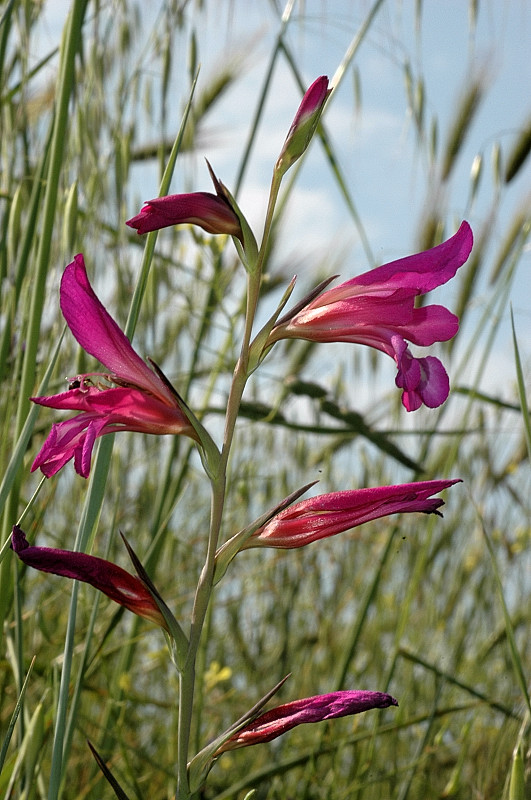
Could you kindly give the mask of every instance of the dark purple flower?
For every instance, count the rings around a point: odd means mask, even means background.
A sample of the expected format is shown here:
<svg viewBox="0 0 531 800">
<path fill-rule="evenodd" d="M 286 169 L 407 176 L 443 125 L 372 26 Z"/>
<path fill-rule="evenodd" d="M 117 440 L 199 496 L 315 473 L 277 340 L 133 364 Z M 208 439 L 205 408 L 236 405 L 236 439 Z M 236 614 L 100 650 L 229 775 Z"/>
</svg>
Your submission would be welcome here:
<svg viewBox="0 0 531 800">
<path fill-rule="evenodd" d="M 138 615 L 147 619 L 168 631 L 164 617 L 153 597 L 142 581 L 115 564 L 106 560 L 84 553 L 53 548 L 33 546 L 28 544 L 25 534 L 18 526 L 14 526 L 12 532 L 11 547 L 23 563 L 38 570 L 88 583 L 106 595 L 112 600 Z"/>
<path fill-rule="evenodd" d="M 270 741 L 301 724 L 310 723 L 356 714 L 375 708 L 386 708 L 390 706 L 398 706 L 398 702 L 391 695 L 380 692 L 352 690 L 354 691 L 339 691 L 297 700 L 277 707 L 259 716 L 251 723 L 247 724 L 225 742 L 215 754 L 218 755 L 225 751 Z"/>
</svg>

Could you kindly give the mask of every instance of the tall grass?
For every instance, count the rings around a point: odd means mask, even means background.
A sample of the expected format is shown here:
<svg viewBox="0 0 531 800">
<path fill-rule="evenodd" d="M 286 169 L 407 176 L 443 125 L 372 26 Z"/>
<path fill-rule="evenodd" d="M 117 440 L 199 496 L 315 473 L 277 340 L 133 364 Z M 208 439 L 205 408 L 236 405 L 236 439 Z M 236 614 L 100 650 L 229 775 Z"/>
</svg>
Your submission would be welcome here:
<svg viewBox="0 0 531 800">
<path fill-rule="evenodd" d="M 317 75 L 303 70 L 305 32 L 320 24 L 315 7 L 263 5 L 263 17 L 276 35 L 257 32 L 272 49 L 259 78 L 250 56 L 226 52 L 215 75 L 201 68 L 194 94 L 191 89 L 220 13 L 218 4 L 73 1 L 61 35 L 42 50 L 42 4 L 10 1 L 0 18 L 0 316 L 2 561 L 0 567 L 0 795 L 12 798 L 110 798 L 114 795 L 85 744 L 88 737 L 132 798 L 169 798 L 175 792 L 177 685 L 160 632 L 116 608 L 85 586 L 22 569 L 9 549 L 10 527 L 23 516 L 28 536 L 44 545 L 93 550 L 127 567 L 117 531 L 123 530 L 176 615 L 185 618 L 191 607 L 209 521 L 209 501 L 196 452 L 184 440 L 128 434 L 102 441 L 89 483 L 67 468 L 44 484 L 29 468 L 57 413 L 30 406 L 29 396 L 65 389 L 64 377 L 94 368 L 64 329 L 57 296 L 60 274 L 75 253 L 83 251 L 95 286 L 140 352 L 156 359 L 217 440 L 240 339 L 244 281 L 231 244 L 188 229 L 169 230 L 146 245 L 123 224 L 171 176 L 178 139 L 177 173 L 171 190 L 202 189 L 206 175 L 193 160 L 230 133 L 215 127 L 252 87 L 256 90 L 247 114 L 248 141 L 231 141 L 234 184 L 244 198 L 263 125 L 275 99 L 275 71 L 304 87 Z M 199 658 L 193 743 L 199 748 L 228 726 L 290 671 L 281 700 L 345 688 L 386 689 L 399 698 L 399 710 L 299 728 L 273 743 L 224 755 L 211 773 L 204 798 L 264 798 L 340 798 L 525 797 L 531 786 L 529 685 L 530 529 L 528 319 L 516 319 L 513 348 L 497 362 L 491 357 L 529 253 L 529 121 L 487 153 L 487 137 L 477 117 L 490 90 L 486 74 L 473 75 L 445 129 L 422 73 L 405 55 L 395 63 L 405 82 L 401 109 L 416 143 L 410 171 L 421 171 L 429 188 L 408 250 L 431 246 L 468 214 L 476 234 L 475 251 L 457 281 L 453 302 L 461 317 L 461 334 L 445 355 L 454 389 L 444 409 L 405 418 L 396 393 L 381 376 L 380 363 L 349 346 L 323 350 L 299 341 L 285 346 L 247 388 L 231 461 L 225 537 L 243 527 L 297 487 L 319 477 L 323 491 L 450 476 L 464 479 L 447 499 L 443 520 L 407 517 L 382 520 L 296 552 L 245 552 L 215 593 Z M 361 243 L 366 262 L 393 243 L 372 238 L 326 116 L 311 153 Z M 357 71 L 358 46 L 378 40 L 383 13 L 396 13 L 400 3 L 374 3 L 358 16 L 349 13 L 349 45 L 336 55 L 337 79 L 353 86 L 350 113 L 363 121 L 363 74 Z M 282 249 L 290 234 L 276 217 L 262 292 L 265 307 L 279 297 L 295 270 Z M 322 242 L 330 257 L 304 258 L 300 281 L 306 289 L 328 274 L 351 272 L 353 262 L 342 263 L 333 242 Z M 288 210 L 306 169 L 304 161 L 279 202 Z M 491 376 L 514 362 L 514 381 L 507 387 Z M 430 24 L 430 7 L 418 5 L 418 37 Z M 181 138 L 176 137 L 192 93 L 189 116 Z M 220 16 L 230 26 L 232 3 Z"/>
</svg>

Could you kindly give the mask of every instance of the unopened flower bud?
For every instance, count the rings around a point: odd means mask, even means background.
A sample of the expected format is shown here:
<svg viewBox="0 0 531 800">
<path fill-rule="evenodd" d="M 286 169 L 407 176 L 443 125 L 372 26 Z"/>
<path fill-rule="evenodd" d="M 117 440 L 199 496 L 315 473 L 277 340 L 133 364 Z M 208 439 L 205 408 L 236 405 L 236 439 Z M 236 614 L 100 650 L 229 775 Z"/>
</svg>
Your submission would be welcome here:
<svg viewBox="0 0 531 800">
<path fill-rule="evenodd" d="M 327 76 L 321 76 L 312 84 L 306 92 L 299 107 L 285 141 L 275 168 L 283 174 L 300 158 L 307 148 L 312 138 L 318 123 L 327 98 L 332 90 L 328 88 L 328 80 Z"/>
</svg>

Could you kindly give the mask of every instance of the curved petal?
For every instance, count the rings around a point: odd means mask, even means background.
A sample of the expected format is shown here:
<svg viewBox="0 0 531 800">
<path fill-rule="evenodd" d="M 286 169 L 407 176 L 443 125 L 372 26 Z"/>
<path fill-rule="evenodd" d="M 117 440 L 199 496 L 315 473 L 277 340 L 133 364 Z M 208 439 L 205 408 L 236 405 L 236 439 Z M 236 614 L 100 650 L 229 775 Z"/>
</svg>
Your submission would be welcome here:
<svg viewBox="0 0 531 800">
<path fill-rule="evenodd" d="M 430 249 L 389 263 L 358 276 L 351 281 L 349 285 L 397 287 L 413 289 L 416 295 L 423 294 L 445 283 L 454 276 L 458 268 L 465 263 L 471 251 L 473 244 L 473 235 L 469 224 L 464 220 L 457 232 L 449 239 Z"/>
<path fill-rule="evenodd" d="M 412 343 L 421 346 L 429 346 L 437 342 L 449 341 L 456 335 L 459 329 L 459 318 L 442 305 L 429 305 L 419 308 L 415 308 L 408 324 L 403 326 L 396 326 L 396 330 L 405 338 Z"/>
<path fill-rule="evenodd" d="M 80 446 L 75 449 L 74 454 L 74 466 L 77 473 L 84 478 L 88 478 L 90 470 L 92 454 L 96 438 L 103 432 L 106 425 L 106 420 L 101 418 L 92 420 L 88 424 L 85 435 L 80 439 Z"/>
<path fill-rule="evenodd" d="M 431 356 L 420 358 L 413 358 L 407 347 L 404 341 L 398 343 L 395 359 L 399 370 L 395 380 L 396 386 L 403 389 L 402 402 L 407 411 L 417 410 L 424 403 L 427 407 L 436 408 L 446 401 L 449 393 L 449 381 L 447 373 L 439 359 Z"/>
<path fill-rule="evenodd" d="M 165 227 L 186 223 L 198 225 L 208 232 L 214 234 L 229 234 L 241 238 L 242 234 L 239 219 L 226 200 L 222 197 L 206 192 L 170 195 L 147 201 L 141 211 L 134 217 L 125 223 L 129 226 L 135 228 L 139 234 L 155 231 Z"/>
<path fill-rule="evenodd" d="M 169 400 L 169 391 L 135 351 L 127 337 L 106 310 L 94 292 L 88 279 L 82 254 L 78 254 L 66 268 L 61 281 L 60 304 L 65 319 L 72 333 L 80 345 L 109 369 L 116 376 L 123 381 L 145 389 L 155 395 Z"/>
<path fill-rule="evenodd" d="M 439 359 L 431 356 L 421 358 L 417 359 L 419 363 L 421 372 L 421 379 L 416 390 L 423 404 L 430 408 L 435 408 L 444 403 L 449 394 L 449 379 L 446 371 Z"/>
<path fill-rule="evenodd" d="M 89 472 L 91 455 L 95 439 L 105 431 L 106 419 L 97 414 L 82 413 L 71 419 L 52 425 L 51 431 L 34 461 L 31 468 L 32 472 L 39 468 L 46 477 L 50 477 L 58 472 L 70 459 L 74 458 L 76 472 L 87 479 Z M 90 427 L 89 438 L 86 442 L 87 431 Z"/>
</svg>

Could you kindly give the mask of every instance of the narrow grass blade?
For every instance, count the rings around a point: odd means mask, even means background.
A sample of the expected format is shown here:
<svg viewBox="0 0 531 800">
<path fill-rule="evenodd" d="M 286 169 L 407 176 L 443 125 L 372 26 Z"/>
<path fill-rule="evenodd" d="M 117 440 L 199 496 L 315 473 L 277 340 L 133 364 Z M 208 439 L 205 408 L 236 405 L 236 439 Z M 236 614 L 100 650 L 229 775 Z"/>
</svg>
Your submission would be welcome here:
<svg viewBox="0 0 531 800">
<path fill-rule="evenodd" d="M 32 405 L 9 462 L 0 485 L 0 512 L 2 512 L 6 501 L 19 471 L 31 437 L 39 409 L 37 405 Z M 47 387 L 58 357 L 64 333 L 66 329 L 64 329 L 58 341 L 38 390 L 39 395 L 46 394 Z M 2 545 L 0 552 L 0 564 L 9 546 L 10 539 Z"/>
<path fill-rule="evenodd" d="M 521 746 L 519 746 L 514 754 L 512 764 L 509 788 L 509 800 L 525 800 L 525 776 L 524 763 Z"/>
<path fill-rule="evenodd" d="M 87 740 L 88 745 L 99 767 L 106 779 L 113 789 L 116 796 L 119 800 L 129 800 L 127 795 L 111 772 L 108 768 L 103 760 L 91 743 Z"/>
<path fill-rule="evenodd" d="M 36 656 L 33 656 L 23 684 L 14 710 L 9 723 L 0 752 L 0 773 L 1 773 L 11 738 L 20 712 L 30 676 L 35 662 Z"/>
<path fill-rule="evenodd" d="M 24 774 L 27 781 L 28 785 L 33 786 L 35 782 L 37 762 L 42 749 L 44 738 L 44 708 L 42 700 L 36 708 L 29 723 L 23 739 L 16 752 L 16 756 L 4 797 L 9 799 L 14 797 L 14 789 L 17 781 L 20 775 Z M 28 793 L 22 793 L 20 797 L 26 798 Z"/>
<path fill-rule="evenodd" d="M 517 378 L 518 391 L 524 427 L 525 436 L 529 458 L 531 459 L 531 417 L 529 411 L 529 405 L 526 396 L 525 385 L 518 345 L 516 336 L 513 312 L 511 308 L 511 321 L 513 340 Z"/>
<path fill-rule="evenodd" d="M 482 529 L 491 560 L 496 585 L 503 613 L 510 652 L 516 678 L 525 701 L 529 715 L 531 716 L 531 701 L 528 689 L 528 682 L 526 678 L 521 658 L 517 647 L 512 623 L 505 599 L 503 586 L 493 546 L 489 535 L 481 518 L 480 519 Z"/>
</svg>

